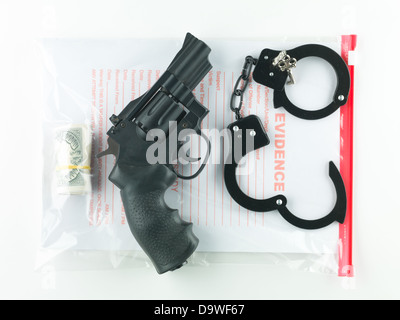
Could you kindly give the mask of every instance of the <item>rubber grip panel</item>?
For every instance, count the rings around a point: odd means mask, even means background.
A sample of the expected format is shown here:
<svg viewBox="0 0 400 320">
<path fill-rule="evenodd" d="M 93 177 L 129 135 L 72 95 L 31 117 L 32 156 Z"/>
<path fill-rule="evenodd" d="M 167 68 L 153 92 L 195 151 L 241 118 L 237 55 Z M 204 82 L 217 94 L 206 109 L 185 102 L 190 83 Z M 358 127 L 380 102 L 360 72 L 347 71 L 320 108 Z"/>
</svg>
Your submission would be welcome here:
<svg viewBox="0 0 400 320">
<path fill-rule="evenodd" d="M 199 240 L 193 233 L 192 229 L 193 225 L 182 220 L 179 215 L 178 210 L 171 209 L 165 202 L 164 197 L 165 192 L 172 184 L 176 179 L 176 175 L 163 165 L 152 165 L 154 166 L 139 167 L 127 166 L 123 167 L 119 166 L 114 168 L 113 179 L 123 176 L 124 183 L 121 185 L 121 195 L 128 223 L 131 231 L 137 241 L 144 251 L 150 258 L 159 274 L 174 270 L 182 266 L 186 261 L 190 257 L 197 247 Z"/>
</svg>

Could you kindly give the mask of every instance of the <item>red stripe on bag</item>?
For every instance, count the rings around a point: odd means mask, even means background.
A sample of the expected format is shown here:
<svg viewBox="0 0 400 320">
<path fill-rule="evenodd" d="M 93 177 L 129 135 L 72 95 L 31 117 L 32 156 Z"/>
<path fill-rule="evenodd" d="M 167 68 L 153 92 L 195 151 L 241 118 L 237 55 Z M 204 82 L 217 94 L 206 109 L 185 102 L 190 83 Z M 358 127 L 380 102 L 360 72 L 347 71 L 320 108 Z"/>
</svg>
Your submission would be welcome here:
<svg viewBox="0 0 400 320">
<path fill-rule="evenodd" d="M 342 277 L 354 277 L 354 270 L 352 258 L 353 215 L 353 146 L 354 104 L 354 66 L 348 65 L 349 51 L 354 51 L 356 46 L 357 39 L 357 35 L 347 35 L 342 37 L 342 47 L 341 51 L 342 57 L 348 66 L 351 79 L 351 85 L 347 105 L 340 107 L 340 172 L 343 178 L 346 189 L 347 197 L 347 210 L 345 222 L 339 226 L 339 266 L 338 275 Z"/>
</svg>

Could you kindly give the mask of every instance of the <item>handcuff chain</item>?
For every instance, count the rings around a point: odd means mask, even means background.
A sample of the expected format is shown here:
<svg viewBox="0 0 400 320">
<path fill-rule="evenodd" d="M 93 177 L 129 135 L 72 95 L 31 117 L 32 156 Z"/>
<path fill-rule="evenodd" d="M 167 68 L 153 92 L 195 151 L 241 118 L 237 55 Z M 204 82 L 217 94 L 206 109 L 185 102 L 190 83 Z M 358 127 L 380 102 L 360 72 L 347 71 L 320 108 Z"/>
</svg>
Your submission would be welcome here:
<svg viewBox="0 0 400 320">
<path fill-rule="evenodd" d="M 236 120 L 239 120 L 241 117 L 240 111 L 243 105 L 243 99 L 244 93 L 248 85 L 253 66 L 257 64 L 257 59 L 250 56 L 247 56 L 244 63 L 241 74 L 237 80 L 232 92 L 230 105 L 230 109 L 234 112 L 236 116 Z M 236 97 L 240 97 L 239 104 L 235 107 L 235 101 Z M 242 86 L 239 88 L 240 84 Z"/>
</svg>

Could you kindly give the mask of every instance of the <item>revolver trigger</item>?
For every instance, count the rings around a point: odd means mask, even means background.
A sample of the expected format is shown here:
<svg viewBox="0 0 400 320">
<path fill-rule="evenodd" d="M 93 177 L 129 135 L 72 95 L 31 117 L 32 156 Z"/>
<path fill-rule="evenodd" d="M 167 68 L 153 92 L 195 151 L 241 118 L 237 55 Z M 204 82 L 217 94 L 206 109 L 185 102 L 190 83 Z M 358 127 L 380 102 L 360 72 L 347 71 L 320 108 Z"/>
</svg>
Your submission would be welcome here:
<svg viewBox="0 0 400 320">
<path fill-rule="evenodd" d="M 114 139 L 110 138 L 107 139 L 108 144 L 108 148 L 105 150 L 101 152 L 96 155 L 96 158 L 98 158 L 111 154 L 118 156 L 119 149 L 119 145 L 118 144 Z"/>
<path fill-rule="evenodd" d="M 177 161 L 182 160 L 188 163 L 192 163 L 197 162 L 201 160 L 201 157 L 196 157 L 198 158 L 192 157 L 190 155 L 190 148 L 186 145 L 181 145 L 178 150 L 178 157 Z M 180 161 L 181 163 L 183 162 L 181 161 Z"/>
<path fill-rule="evenodd" d="M 184 156 L 183 158 L 188 162 L 192 163 L 193 162 L 197 162 L 201 160 L 201 157 L 194 158 L 189 155 L 189 149 Z"/>
<path fill-rule="evenodd" d="M 210 154 L 211 147 L 211 143 L 207 136 L 205 135 L 201 132 L 200 135 L 206 142 L 207 144 L 207 152 L 202 163 L 196 173 L 190 176 L 185 176 L 176 171 L 175 167 L 171 166 L 168 167 L 176 174 L 178 178 L 185 180 L 190 180 L 196 178 L 203 170 L 207 164 Z M 197 158 L 193 158 L 188 155 L 189 150 L 186 150 L 186 152 L 182 157 L 189 162 L 195 162 L 200 161 L 201 157 Z M 184 147 L 183 145 L 181 148 Z"/>
</svg>

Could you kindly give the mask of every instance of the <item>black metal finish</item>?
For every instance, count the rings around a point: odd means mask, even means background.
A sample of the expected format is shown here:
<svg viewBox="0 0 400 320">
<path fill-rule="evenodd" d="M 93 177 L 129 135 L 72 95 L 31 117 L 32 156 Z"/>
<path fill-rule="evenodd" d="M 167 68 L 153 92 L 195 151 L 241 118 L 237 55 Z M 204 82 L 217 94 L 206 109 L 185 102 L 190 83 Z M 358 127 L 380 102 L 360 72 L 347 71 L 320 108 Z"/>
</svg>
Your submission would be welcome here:
<svg viewBox="0 0 400 320">
<path fill-rule="evenodd" d="M 203 42 L 188 33 L 181 49 L 165 72 L 151 88 L 142 96 L 128 104 L 118 116 L 114 115 L 109 119 L 114 126 L 107 132 L 108 136 L 109 149 L 96 156 L 111 154 L 116 156 L 115 166 L 110 174 L 109 178 L 121 191 L 121 195 L 130 229 L 139 244 L 152 261 L 156 269 L 160 273 L 174 270 L 182 266 L 195 250 L 199 242 L 192 230 L 192 224 L 182 220 L 177 210 L 170 209 L 164 201 L 164 192 L 176 181 L 177 175 L 173 166 L 169 163 L 170 155 L 183 145 L 170 146 L 166 140 L 168 157 L 166 164 L 149 164 L 145 155 L 148 149 L 155 141 L 146 141 L 146 134 L 153 128 L 162 129 L 168 138 L 170 121 L 177 121 L 176 136 L 184 129 L 192 129 L 201 136 L 200 124 L 210 111 L 195 98 L 192 91 L 206 75 L 212 67 L 208 60 L 211 49 Z M 191 177 L 197 176 L 204 167 L 204 163 L 197 174 Z"/>
<path fill-rule="evenodd" d="M 350 76 L 348 68 L 341 56 L 331 49 L 325 46 L 314 44 L 307 44 L 291 50 L 286 50 L 287 54 L 299 61 L 307 57 L 318 57 L 323 59 L 329 63 L 335 71 L 337 78 L 337 85 L 332 102 L 327 106 L 318 110 L 311 111 L 302 109 L 294 105 L 288 98 L 285 91 L 285 86 L 288 76 L 288 72 L 283 72 L 276 67 L 273 63 L 274 58 L 280 54 L 280 51 L 268 49 L 264 49 L 261 53 L 253 73 L 254 80 L 259 83 L 274 89 L 274 108 L 282 107 L 290 113 L 297 117 L 308 120 L 317 120 L 328 116 L 336 111 L 340 107 L 347 103 L 350 87 Z"/>
<path fill-rule="evenodd" d="M 246 195 L 239 187 L 236 177 L 236 170 L 241 158 L 251 151 L 259 149 L 268 145 L 270 141 L 259 118 L 254 115 L 250 115 L 235 122 L 229 125 L 228 128 L 230 130 L 232 139 L 231 144 L 231 152 L 228 158 L 230 163 L 224 165 L 224 175 L 225 185 L 232 198 L 243 207 L 253 211 L 262 212 L 277 210 L 279 206 L 277 205 L 280 199 L 285 206 L 287 199 L 283 196 L 272 197 L 272 198 L 262 200 L 254 199 Z M 248 142 L 254 138 L 254 147 L 248 145 Z M 249 135 L 252 130 L 256 133 L 254 136 Z M 241 150 L 236 150 L 236 147 L 241 147 Z"/>
<path fill-rule="evenodd" d="M 243 105 L 243 97 L 246 89 L 250 80 L 250 77 L 253 66 L 257 64 L 257 60 L 250 56 L 247 56 L 244 63 L 241 74 L 237 80 L 232 92 L 230 104 L 230 108 L 235 114 L 237 120 L 241 118 L 240 111 Z M 235 104 L 236 97 L 240 97 L 239 103 L 236 107 Z M 243 80 L 243 83 L 239 89 L 239 86 Z"/>
<path fill-rule="evenodd" d="M 309 220 L 301 219 L 292 214 L 286 206 L 280 206 L 278 210 L 282 217 L 291 224 L 303 229 L 309 230 L 320 229 L 325 227 L 335 222 L 344 223 L 346 215 L 347 203 L 346 193 L 345 186 L 339 171 L 333 162 L 329 162 L 329 175 L 335 187 L 337 197 L 335 206 L 327 215 L 322 218 L 315 220 Z"/>
<path fill-rule="evenodd" d="M 286 220 L 291 224 L 299 228 L 308 230 L 324 228 L 334 222 L 344 223 L 347 203 L 345 187 L 340 174 L 333 162 L 329 162 L 329 175 L 335 186 L 337 197 L 336 204 L 332 211 L 323 218 L 315 220 L 309 220 L 301 219 L 292 214 L 287 207 L 288 202 L 285 196 L 279 195 L 266 199 L 254 199 L 245 194 L 240 188 L 236 178 L 236 170 L 241 158 L 250 152 L 257 150 L 268 145 L 270 141 L 259 118 L 255 115 L 251 115 L 240 119 L 228 126 L 232 138 L 230 142 L 231 150 L 228 160 L 233 160 L 224 165 L 224 175 L 225 185 L 232 198 L 241 206 L 252 211 L 259 212 L 267 212 L 277 210 L 282 216 Z M 241 147 L 239 151 L 235 149 Z"/>
</svg>

